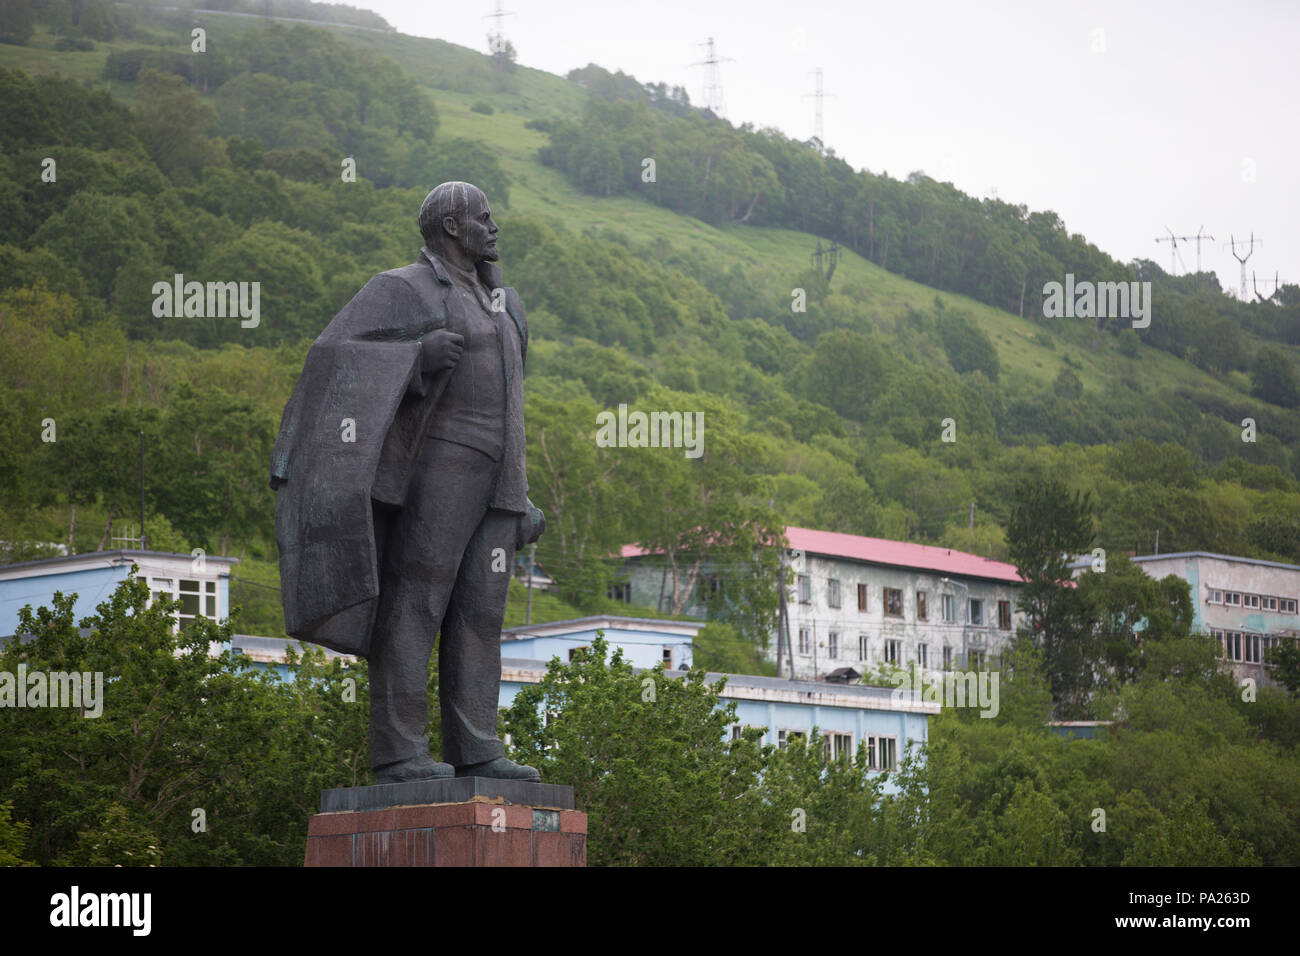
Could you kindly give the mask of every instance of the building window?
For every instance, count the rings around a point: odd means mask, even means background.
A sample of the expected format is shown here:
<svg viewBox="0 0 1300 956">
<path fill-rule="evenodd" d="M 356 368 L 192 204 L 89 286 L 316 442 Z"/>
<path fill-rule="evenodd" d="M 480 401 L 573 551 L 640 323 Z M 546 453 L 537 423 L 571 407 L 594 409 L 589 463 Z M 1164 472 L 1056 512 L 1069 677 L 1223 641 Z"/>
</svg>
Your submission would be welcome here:
<svg viewBox="0 0 1300 956">
<path fill-rule="evenodd" d="M 807 735 L 802 731 L 788 730 L 782 729 L 777 731 L 777 743 L 779 749 L 785 749 L 794 739 L 802 739 Z"/>
<path fill-rule="evenodd" d="M 1278 611 L 1278 599 L 1275 597 L 1266 596 L 1262 598 L 1262 606 L 1264 610 L 1271 611 Z"/>
<path fill-rule="evenodd" d="M 662 651 L 662 659 L 666 670 L 667 669 L 671 669 L 673 664 L 672 651 L 671 647 L 664 647 Z"/>
<path fill-rule="evenodd" d="M 998 618 L 999 628 L 1003 630 L 1011 630 L 1011 611 L 1010 602 L 1006 600 L 1000 600 L 998 603 Z"/>
<path fill-rule="evenodd" d="M 926 591 L 916 591 L 916 616 L 918 621 L 928 621 L 928 595 Z"/>
<path fill-rule="evenodd" d="M 839 648 L 839 633 L 835 631 L 830 631 L 828 635 L 828 658 L 833 660 L 838 658 Z"/>
<path fill-rule="evenodd" d="M 827 582 L 827 593 L 828 607 L 835 608 L 840 608 L 841 604 L 840 593 L 840 581 L 831 577 Z"/>
<path fill-rule="evenodd" d="M 968 670 L 977 671 L 982 671 L 985 666 L 985 655 L 983 651 L 977 650 L 968 650 L 967 655 L 967 666 Z"/>
<path fill-rule="evenodd" d="M 867 736 L 866 741 L 866 753 L 867 769 L 879 771 L 891 771 L 896 769 L 897 763 L 897 738 L 889 737 Z"/>
<path fill-rule="evenodd" d="M 1260 596 L 1255 594 L 1244 594 L 1243 606 L 1247 608 L 1258 609 L 1260 608 Z"/>
<path fill-rule="evenodd" d="M 922 668 L 928 668 L 928 645 L 924 643 L 920 643 L 917 647 L 917 664 Z"/>
<path fill-rule="evenodd" d="M 805 628 L 799 628 L 798 651 L 801 655 L 808 655 L 810 652 L 810 636 L 809 629 Z"/>
<path fill-rule="evenodd" d="M 1261 659 L 1260 646 L 1260 635 L 1256 634 L 1246 634 L 1244 637 L 1244 661 L 1247 663 L 1260 663 Z"/>
<path fill-rule="evenodd" d="M 903 594 L 902 589 L 884 588 L 884 614 L 890 616 L 903 617 Z"/>
<path fill-rule="evenodd" d="M 576 654 L 580 651 L 589 648 L 588 644 L 578 647 L 568 649 L 568 659 L 571 663 L 575 658 Z"/>
<path fill-rule="evenodd" d="M 857 586 L 857 594 L 858 608 L 859 612 L 865 612 L 868 610 L 867 595 L 867 585 L 860 582 Z"/>
<path fill-rule="evenodd" d="M 983 599 L 972 599 L 969 602 L 969 620 L 971 625 L 976 626 L 984 626 L 983 611 Z"/>
<path fill-rule="evenodd" d="M 1238 592 L 1225 592 L 1225 604 L 1229 606 L 1240 606 L 1242 595 Z"/>
<path fill-rule="evenodd" d="M 957 620 L 955 607 L 956 607 L 954 596 L 946 594 L 942 596 L 942 615 L 944 623 L 956 623 Z"/>
<path fill-rule="evenodd" d="M 1242 662 L 1242 634 L 1239 632 L 1225 632 L 1225 656 L 1233 661 Z"/>
<path fill-rule="evenodd" d="M 175 579 L 152 578 L 150 588 L 153 599 L 166 598 L 180 601 L 180 607 L 176 617 L 178 627 L 182 628 L 191 623 L 198 617 L 204 617 L 215 620 L 217 616 L 217 586 L 215 581 L 202 581 L 190 579 Z"/>
<path fill-rule="evenodd" d="M 798 592 L 798 601 L 802 604 L 807 604 L 811 603 L 811 581 L 810 576 L 801 574 L 797 576 Z"/>
<path fill-rule="evenodd" d="M 737 741 L 742 739 L 743 731 L 743 725 L 739 724 L 734 724 L 730 726 L 730 739 L 733 741 Z"/>
<path fill-rule="evenodd" d="M 1288 613 L 1295 614 L 1297 611 L 1297 602 L 1293 599 L 1279 599 L 1280 609 L 1283 613 Z"/>
<path fill-rule="evenodd" d="M 1210 588 L 1208 589 L 1207 604 L 1222 604 L 1224 599 L 1222 590 Z"/>
<path fill-rule="evenodd" d="M 610 600 L 626 603 L 631 603 L 631 591 L 630 582 L 623 582 L 610 585 L 608 592 L 608 596 Z"/>
<path fill-rule="evenodd" d="M 867 634 L 860 634 L 858 644 L 859 650 L 858 659 L 861 661 L 868 661 L 868 652 L 869 640 Z"/>
<path fill-rule="evenodd" d="M 852 743 L 852 735 L 847 733 L 831 732 L 824 732 L 823 737 L 823 754 L 827 762 L 845 759 L 851 759 L 853 750 Z"/>
<path fill-rule="evenodd" d="M 901 641 L 897 640 L 885 640 L 884 658 L 886 663 L 893 665 L 897 665 L 899 661 L 901 649 Z"/>
<path fill-rule="evenodd" d="M 942 650 L 942 668 L 945 670 L 950 670 L 952 661 L 952 648 L 945 644 Z"/>
</svg>

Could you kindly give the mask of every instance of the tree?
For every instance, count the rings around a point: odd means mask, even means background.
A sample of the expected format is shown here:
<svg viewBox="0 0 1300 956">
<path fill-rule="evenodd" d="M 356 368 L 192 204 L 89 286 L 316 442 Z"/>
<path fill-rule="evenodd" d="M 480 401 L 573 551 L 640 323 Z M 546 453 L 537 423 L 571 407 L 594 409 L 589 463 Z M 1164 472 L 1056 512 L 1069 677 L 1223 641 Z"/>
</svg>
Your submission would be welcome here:
<svg viewBox="0 0 1300 956">
<path fill-rule="evenodd" d="M 177 184 L 186 185 L 198 183 L 203 167 L 210 165 L 225 165 L 227 161 L 220 142 L 209 139 L 205 132 L 217 123 L 217 111 L 202 99 L 180 76 L 146 68 L 140 72 L 138 118 L 150 155 L 162 171 Z"/>
<path fill-rule="evenodd" d="M 1043 648 L 1058 716 L 1078 717 L 1084 713 L 1094 686 L 1094 664 L 1096 654 L 1077 589 L 1073 587 L 1068 565 L 1074 556 L 1089 551 L 1093 540 L 1091 493 L 1070 493 L 1061 481 L 1025 481 L 1015 490 L 1007 534 L 1008 552 L 1025 582 L 1018 605 L 1025 614 L 1028 631 Z"/>
<path fill-rule="evenodd" d="M 25 45 L 35 31 L 34 18 L 29 0 L 0 0 L 0 43 Z"/>
<path fill-rule="evenodd" d="M 1282 351 L 1262 345 L 1251 367 L 1251 375 L 1254 387 L 1254 394 L 1265 401 L 1288 408 L 1293 408 L 1300 404 L 1300 386 L 1292 363 Z"/>
<path fill-rule="evenodd" d="M 744 859 L 753 836 L 745 810 L 759 764 L 758 731 L 750 729 L 740 741 L 727 741 L 727 729 L 735 720 L 735 703 L 720 706 L 719 694 L 726 681 L 707 685 L 702 668 L 693 668 L 684 679 L 665 679 L 662 664 L 638 674 L 618 650 L 607 660 L 608 645 L 599 631 L 590 648 L 579 649 L 567 665 L 553 658 L 541 683 L 522 687 L 505 717 L 505 729 L 513 739 L 512 758 L 539 769 L 544 779 L 563 780 L 574 787 L 575 806 L 589 815 L 589 862 L 593 865 L 685 866 L 724 865 Z"/>
</svg>

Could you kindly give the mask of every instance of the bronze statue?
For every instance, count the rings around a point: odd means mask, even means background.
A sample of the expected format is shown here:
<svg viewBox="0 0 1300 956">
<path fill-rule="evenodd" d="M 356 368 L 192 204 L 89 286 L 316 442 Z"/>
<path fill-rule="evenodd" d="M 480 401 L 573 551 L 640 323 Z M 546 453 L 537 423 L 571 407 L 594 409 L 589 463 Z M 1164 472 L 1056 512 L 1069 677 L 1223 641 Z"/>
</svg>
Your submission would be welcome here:
<svg viewBox="0 0 1300 956">
<path fill-rule="evenodd" d="M 465 182 L 448 182 L 430 191 L 417 219 L 425 244 L 414 264 L 375 275 L 315 340 L 282 420 L 271 466 L 286 629 L 290 636 L 370 659 L 371 762 L 378 784 L 463 775 L 539 781 L 538 771 L 508 760 L 496 732 L 500 669 L 500 635 L 515 552 L 544 531 L 544 516 L 527 497 L 522 384 L 528 339 L 525 313 L 515 289 L 502 286 L 496 246 L 497 227 L 483 191 Z M 433 760 L 427 745 L 428 667 L 439 631 L 440 693 L 444 763 Z"/>
</svg>

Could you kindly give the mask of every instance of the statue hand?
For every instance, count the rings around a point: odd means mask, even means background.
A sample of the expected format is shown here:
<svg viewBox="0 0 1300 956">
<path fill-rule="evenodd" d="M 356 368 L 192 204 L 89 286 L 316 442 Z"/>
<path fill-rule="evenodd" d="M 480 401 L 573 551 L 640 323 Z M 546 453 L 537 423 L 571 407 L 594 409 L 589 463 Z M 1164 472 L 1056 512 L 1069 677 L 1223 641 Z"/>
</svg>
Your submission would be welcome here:
<svg viewBox="0 0 1300 956">
<path fill-rule="evenodd" d="M 529 501 L 529 509 L 528 513 L 520 515 L 517 521 L 517 529 L 516 550 L 520 550 L 525 546 L 536 542 L 545 530 L 546 524 L 543 511 Z"/>
<path fill-rule="evenodd" d="M 425 373 L 431 374 L 455 368 L 459 361 L 463 351 L 464 337 L 458 333 L 445 329 L 439 329 L 421 339 L 422 355 L 422 368 Z"/>
</svg>

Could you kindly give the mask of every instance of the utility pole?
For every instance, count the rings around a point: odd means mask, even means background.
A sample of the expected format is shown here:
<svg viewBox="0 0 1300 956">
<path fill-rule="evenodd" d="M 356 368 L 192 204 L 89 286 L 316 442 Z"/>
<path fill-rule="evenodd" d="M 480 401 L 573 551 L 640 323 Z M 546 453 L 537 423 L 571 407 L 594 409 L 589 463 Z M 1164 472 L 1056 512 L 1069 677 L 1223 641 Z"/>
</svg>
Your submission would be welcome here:
<svg viewBox="0 0 1300 956">
<path fill-rule="evenodd" d="M 969 541 L 968 550 L 973 551 L 973 528 L 975 504 L 972 500 L 970 504 L 969 529 Z"/>
<path fill-rule="evenodd" d="M 145 433 L 141 429 L 140 434 L 139 459 L 139 502 L 140 524 L 140 550 L 147 550 L 147 543 L 145 533 L 144 516 L 145 512 L 144 505 L 144 465 Z"/>
<path fill-rule="evenodd" d="M 786 549 L 782 546 L 780 554 L 779 589 L 778 644 L 777 653 L 777 676 L 781 677 L 782 659 L 789 637 L 789 626 L 787 600 L 787 560 Z M 791 661 L 791 679 L 793 679 L 793 665 Z"/>
<path fill-rule="evenodd" d="M 705 59 L 692 65 L 706 67 L 706 77 L 703 95 L 703 105 L 717 116 L 721 117 L 725 110 L 722 85 L 720 75 L 719 65 L 724 62 L 730 62 L 732 58 L 719 58 L 716 52 L 715 41 L 713 37 L 708 37 L 704 43 L 698 45 L 706 47 L 707 51 Z"/>
<path fill-rule="evenodd" d="M 1257 241 L 1262 247 L 1262 240 L 1256 240 L 1252 231 L 1250 235 L 1249 246 L 1244 256 L 1238 254 L 1235 242 L 1235 237 L 1230 236 L 1230 245 L 1232 249 L 1232 255 L 1240 262 L 1240 300 L 1245 302 L 1247 295 L 1246 272 L 1246 262 L 1253 253 L 1254 247 Z"/>
</svg>

